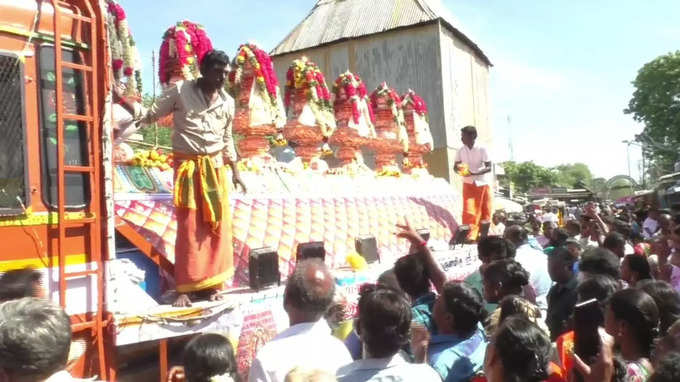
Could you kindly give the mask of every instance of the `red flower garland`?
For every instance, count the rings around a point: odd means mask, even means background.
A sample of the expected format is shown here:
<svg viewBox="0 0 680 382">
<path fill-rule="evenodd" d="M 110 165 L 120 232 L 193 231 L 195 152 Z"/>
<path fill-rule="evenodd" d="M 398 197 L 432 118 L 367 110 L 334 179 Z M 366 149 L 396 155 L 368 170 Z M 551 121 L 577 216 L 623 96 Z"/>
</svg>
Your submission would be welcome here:
<svg viewBox="0 0 680 382">
<path fill-rule="evenodd" d="M 337 102 L 346 100 L 339 98 L 339 90 L 341 87 L 344 91 L 347 99 L 351 100 L 352 110 L 353 121 L 358 124 L 360 119 L 359 103 L 358 101 L 362 99 L 367 99 L 367 92 L 364 84 L 359 76 L 351 73 L 342 73 L 334 83 L 334 90 Z M 373 119 L 371 107 L 369 105 L 369 113 Z"/>
<path fill-rule="evenodd" d="M 424 116 L 428 111 L 427 106 L 425 102 L 418 94 L 411 90 L 404 95 L 403 99 L 406 100 L 409 96 L 415 112 L 421 116 Z"/>
<path fill-rule="evenodd" d="M 165 38 L 161 45 L 159 52 L 159 66 L 158 73 L 161 84 L 166 84 L 169 80 L 169 75 L 167 72 L 167 62 L 169 59 L 169 41 Z M 174 32 L 174 26 L 173 29 L 173 34 Z"/>
<path fill-rule="evenodd" d="M 115 15 L 115 23 L 117 27 L 118 25 L 121 21 L 126 19 L 126 15 L 122 7 L 118 4 L 111 2 L 109 2 L 108 7 L 109 12 L 114 15 Z"/>
</svg>

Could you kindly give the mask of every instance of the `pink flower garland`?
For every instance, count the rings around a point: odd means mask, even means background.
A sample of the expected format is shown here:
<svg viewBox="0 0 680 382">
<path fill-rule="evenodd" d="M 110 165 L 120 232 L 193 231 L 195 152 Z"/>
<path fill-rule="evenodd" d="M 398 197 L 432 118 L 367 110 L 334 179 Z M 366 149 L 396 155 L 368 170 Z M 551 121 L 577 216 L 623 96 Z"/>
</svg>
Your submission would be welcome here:
<svg viewBox="0 0 680 382">
<path fill-rule="evenodd" d="M 278 81 L 276 75 L 273 70 L 273 64 L 269 55 L 265 52 L 254 45 L 250 44 L 248 46 L 254 54 L 256 59 L 260 66 L 261 75 L 264 79 L 266 88 L 272 100 L 276 100 L 276 89 L 278 86 Z"/>
</svg>

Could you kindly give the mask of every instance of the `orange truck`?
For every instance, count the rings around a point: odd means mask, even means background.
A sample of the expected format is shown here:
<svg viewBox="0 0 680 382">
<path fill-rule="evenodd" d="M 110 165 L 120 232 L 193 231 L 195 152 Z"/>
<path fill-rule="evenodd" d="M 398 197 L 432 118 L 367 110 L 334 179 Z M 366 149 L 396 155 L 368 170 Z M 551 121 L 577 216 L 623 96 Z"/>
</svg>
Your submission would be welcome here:
<svg viewBox="0 0 680 382">
<path fill-rule="evenodd" d="M 104 142 L 110 139 L 103 116 L 110 110 L 110 95 L 111 76 L 104 3 L 96 0 L 0 0 L 0 124 L 3 134 L 0 146 L 0 272 L 30 266 L 43 273 L 44 285 L 51 299 L 64 307 L 71 317 L 74 336 L 73 359 L 69 369 L 74 376 L 93 376 L 105 380 L 115 380 L 112 345 L 106 329 L 111 320 L 104 310 L 104 263 L 112 252 L 112 215 L 106 207 L 106 174 Z"/>
</svg>

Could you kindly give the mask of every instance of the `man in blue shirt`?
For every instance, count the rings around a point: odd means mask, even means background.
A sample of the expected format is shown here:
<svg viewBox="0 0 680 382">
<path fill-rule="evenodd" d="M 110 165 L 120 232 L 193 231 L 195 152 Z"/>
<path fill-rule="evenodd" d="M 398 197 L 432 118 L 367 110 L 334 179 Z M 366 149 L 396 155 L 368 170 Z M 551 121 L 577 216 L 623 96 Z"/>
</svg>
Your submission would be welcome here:
<svg viewBox="0 0 680 382">
<path fill-rule="evenodd" d="M 464 283 L 456 282 L 451 282 L 444 285 L 442 293 L 436 300 L 433 311 L 433 317 L 439 332 L 431 337 L 427 354 L 427 361 L 439 374 L 444 382 L 466 381 L 483 368 L 485 354 L 487 343 L 486 337 L 480 323 L 486 315 L 481 295 L 474 289 Z"/>
</svg>

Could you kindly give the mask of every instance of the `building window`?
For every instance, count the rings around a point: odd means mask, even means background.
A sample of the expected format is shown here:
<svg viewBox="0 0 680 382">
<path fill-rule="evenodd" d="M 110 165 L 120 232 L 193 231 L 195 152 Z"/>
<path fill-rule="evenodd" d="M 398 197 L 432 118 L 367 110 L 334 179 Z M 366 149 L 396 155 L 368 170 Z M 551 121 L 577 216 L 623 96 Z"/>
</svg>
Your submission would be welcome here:
<svg viewBox="0 0 680 382">
<path fill-rule="evenodd" d="M 40 131 L 42 163 L 42 192 L 46 205 L 56 209 L 58 200 L 57 187 L 57 128 L 55 59 L 53 46 L 41 46 L 39 50 L 40 84 L 40 107 L 41 111 L 40 126 Z M 88 134 L 86 122 L 64 120 L 65 155 L 64 160 L 65 165 L 80 166 L 88 166 Z M 69 68 L 64 68 L 62 73 L 63 79 L 63 93 L 64 113 L 85 115 L 86 103 L 85 86 L 82 73 Z M 73 209 L 86 206 L 90 199 L 89 174 L 67 173 L 65 177 L 65 195 L 66 207 Z M 81 64 L 79 53 L 66 49 L 62 49 L 62 60 Z"/>
<path fill-rule="evenodd" d="M 24 212 L 24 206 L 28 205 L 25 136 L 23 72 L 23 65 L 17 56 L 4 53 L 0 53 L 0 130 L 2 134 L 0 141 L 0 215 L 13 215 Z"/>
</svg>

